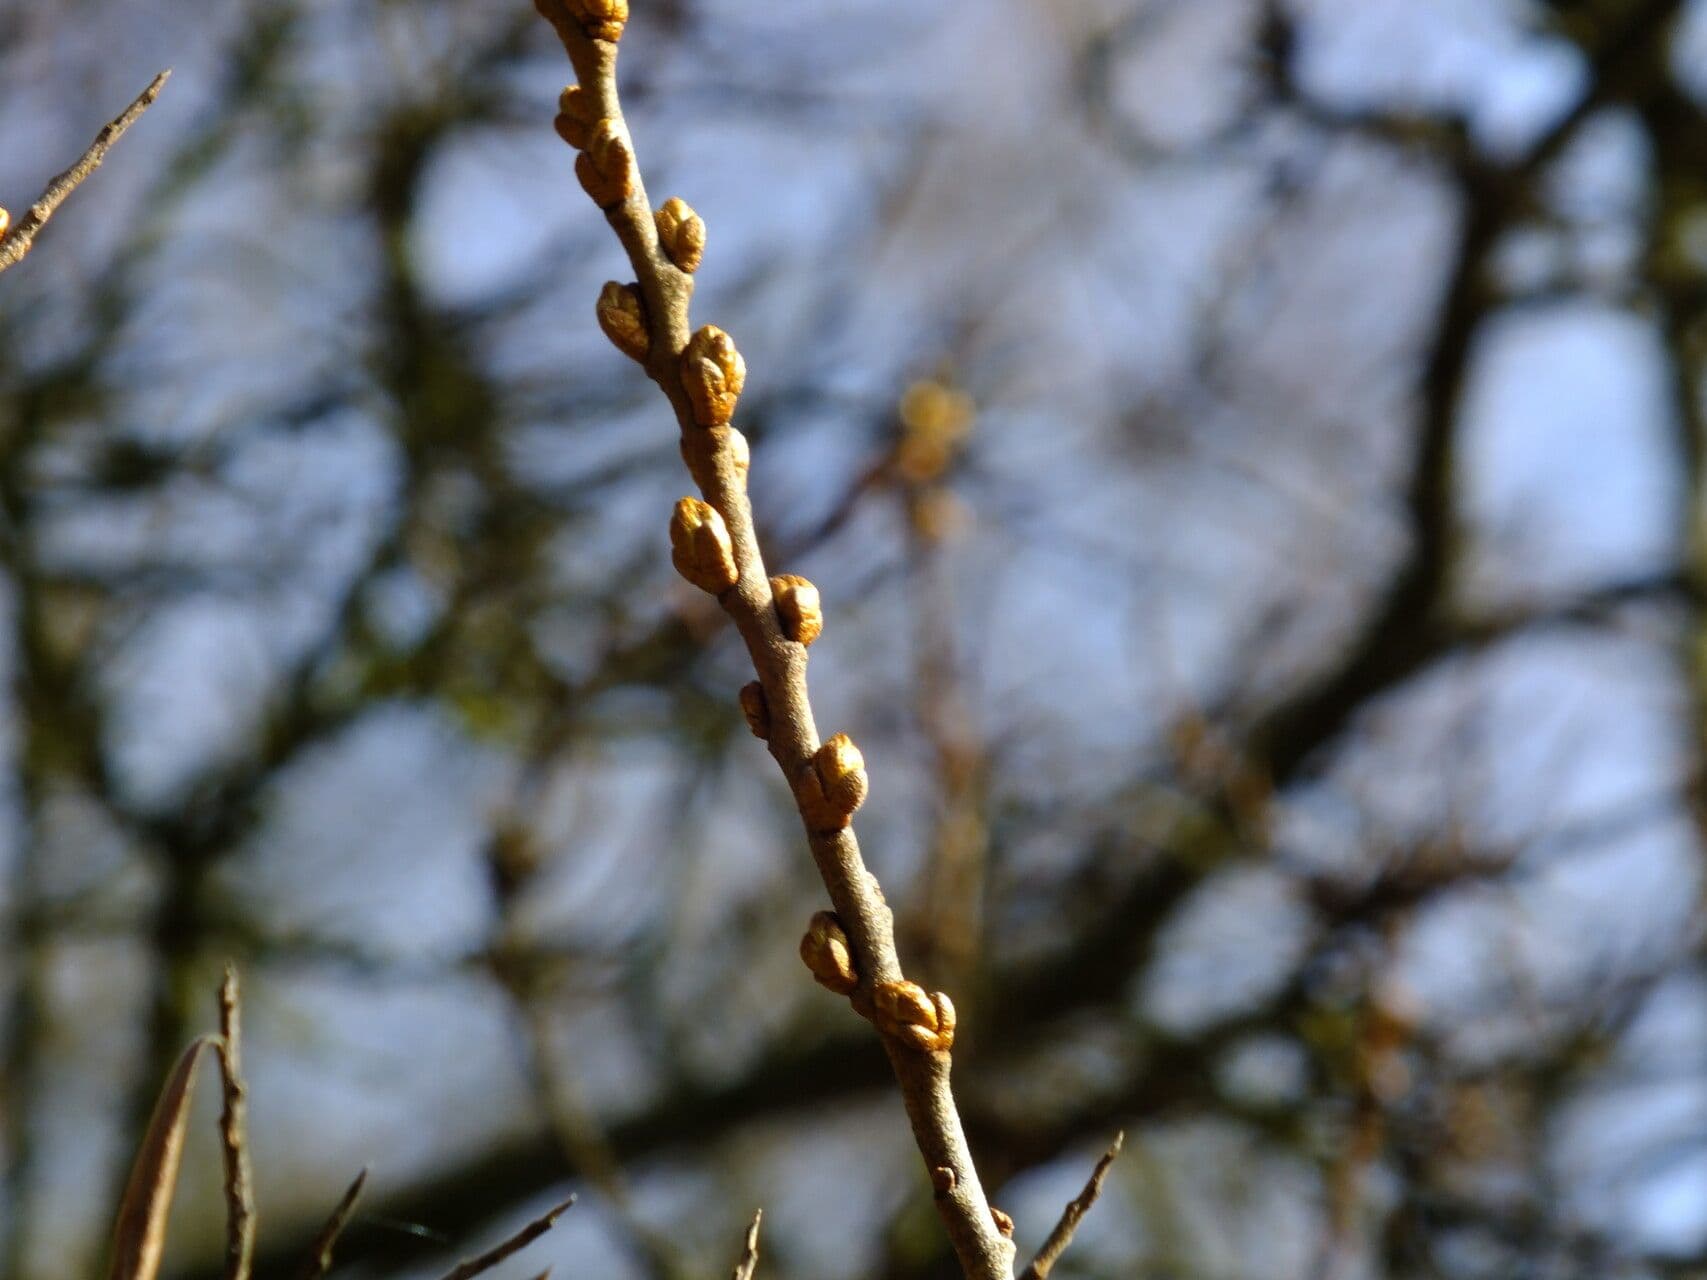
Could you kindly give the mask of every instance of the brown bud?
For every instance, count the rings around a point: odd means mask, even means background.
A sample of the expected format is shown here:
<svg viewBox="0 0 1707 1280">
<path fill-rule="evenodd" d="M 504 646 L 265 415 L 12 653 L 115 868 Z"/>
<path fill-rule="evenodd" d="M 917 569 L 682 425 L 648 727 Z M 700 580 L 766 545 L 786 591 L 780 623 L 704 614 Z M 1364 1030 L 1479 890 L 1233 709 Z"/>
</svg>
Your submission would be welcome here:
<svg viewBox="0 0 1707 1280">
<path fill-rule="evenodd" d="M 817 588 L 808 580 L 796 575 L 781 575 L 770 579 L 774 602 L 784 635 L 789 639 L 809 647 L 822 632 L 823 626 L 820 595 Z"/>
<path fill-rule="evenodd" d="M 693 335 L 682 358 L 682 375 L 685 390 L 692 405 L 695 421 L 703 427 L 726 426 L 731 420 L 739 397 L 744 387 L 746 372 L 745 363 L 729 336 L 716 326 L 706 325 Z"/>
<path fill-rule="evenodd" d="M 818 911 L 812 918 L 800 944 L 800 955 L 818 983 L 837 994 L 848 994 L 857 987 L 859 979 L 853 963 L 849 941 L 837 915 L 828 911 Z"/>
<path fill-rule="evenodd" d="M 796 784 L 796 797 L 804 819 L 813 830 L 834 830 L 847 827 L 853 814 L 864 801 L 869 786 L 861 753 L 846 734 L 838 734 L 821 745 L 802 770 Z"/>
<path fill-rule="evenodd" d="M 992 1217 L 999 1233 L 1005 1238 L 1011 1239 L 1015 1233 L 1015 1224 L 1011 1216 L 1002 1210 L 992 1205 L 990 1206 Z"/>
<path fill-rule="evenodd" d="M 639 362 L 644 362 L 650 348 L 650 334 L 647 327 L 643 303 L 636 286 L 619 284 L 613 281 L 604 285 L 597 303 L 597 319 L 602 330 L 619 350 Z"/>
<path fill-rule="evenodd" d="M 719 594 L 736 584 L 738 573 L 728 532 L 721 515 L 706 502 L 692 497 L 683 497 L 676 505 L 670 527 L 673 564 L 686 580 L 713 595 Z"/>
<path fill-rule="evenodd" d="M 607 210 L 621 204 L 632 192 L 634 171 L 632 152 L 616 121 L 606 117 L 593 126 L 585 148 L 577 158 L 575 168 L 578 179 L 596 204 Z"/>
<path fill-rule="evenodd" d="M 956 1024 L 956 1014 L 952 1003 L 944 992 L 928 993 L 917 984 L 905 980 L 880 984 L 874 992 L 875 1020 L 879 1028 L 887 1034 L 925 1052 L 946 1052 L 952 1047 Z"/>
<path fill-rule="evenodd" d="M 759 682 L 755 681 L 743 686 L 739 694 L 739 702 L 749 728 L 754 736 L 762 740 L 768 739 L 770 732 L 770 716 L 767 698 Z"/>
<path fill-rule="evenodd" d="M 589 143 L 592 128 L 595 122 L 593 115 L 594 109 L 589 97 L 579 85 L 569 85 L 562 90 L 559 97 L 559 113 L 553 120 L 554 127 L 562 139 L 577 150 L 585 150 Z"/>
<path fill-rule="evenodd" d="M 705 223 L 688 204 L 678 197 L 671 197 L 654 215 L 660 245 L 669 258 L 680 270 L 690 274 L 696 271 L 702 260 L 706 237 Z"/>
<path fill-rule="evenodd" d="M 948 1166 L 936 1166 L 931 1169 L 930 1175 L 934 1193 L 939 1198 L 945 1197 L 951 1194 L 957 1186 L 958 1180 L 954 1170 Z"/>
<path fill-rule="evenodd" d="M 587 36 L 593 39 L 615 42 L 620 39 L 629 14 L 629 0 L 566 0 L 567 7 Z"/>
</svg>

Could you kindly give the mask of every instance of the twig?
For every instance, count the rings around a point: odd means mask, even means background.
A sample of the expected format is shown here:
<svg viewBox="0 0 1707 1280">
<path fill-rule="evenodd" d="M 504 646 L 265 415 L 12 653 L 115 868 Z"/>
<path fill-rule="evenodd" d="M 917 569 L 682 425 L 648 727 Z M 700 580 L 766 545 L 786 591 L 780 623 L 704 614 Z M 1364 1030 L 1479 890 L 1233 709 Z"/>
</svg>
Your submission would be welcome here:
<svg viewBox="0 0 1707 1280">
<path fill-rule="evenodd" d="M 240 994 L 236 969 L 228 964 L 219 993 L 221 1037 L 218 1046 L 222 1085 L 220 1132 L 224 1169 L 224 1190 L 227 1208 L 226 1280 L 248 1280 L 251 1273 L 256 1231 L 256 1213 L 247 1126 L 247 1088 L 242 1076 Z"/>
<path fill-rule="evenodd" d="M 489 1270 L 521 1250 L 551 1229 L 557 1219 L 575 1203 L 576 1197 L 572 1195 L 565 1200 L 486 1253 L 460 1264 L 445 1276 L 442 1280 L 471 1280 Z"/>
<path fill-rule="evenodd" d="M 75 164 L 52 180 L 42 194 L 17 223 L 0 236 L 0 273 L 18 263 L 29 253 L 37 234 L 68 196 L 100 166 L 110 148 L 153 103 L 171 74 L 170 69 L 160 72 L 144 91 L 116 118 L 103 127 L 89 147 Z"/>
<path fill-rule="evenodd" d="M 300 1280 L 322 1280 L 330 1270 L 335 1246 L 348 1222 L 361 1195 L 368 1175 L 368 1169 L 363 1168 L 349 1186 L 313 1242 L 308 1261 L 300 1275 Z"/>
<path fill-rule="evenodd" d="M 1071 1243 L 1081 1222 L 1099 1197 L 1107 1172 L 1124 1147 L 1124 1132 L 1120 1132 L 1099 1160 L 1081 1193 L 1067 1205 L 1062 1216 L 1031 1263 L 1020 1276 L 1019 1280 L 1046 1280 L 1056 1263 Z"/>
<path fill-rule="evenodd" d="M 758 1261 L 759 1235 L 763 1212 L 762 1208 L 756 1211 L 746 1234 L 743 1254 L 733 1270 L 731 1280 L 753 1280 Z"/>
<path fill-rule="evenodd" d="M 951 1169 L 954 1189 L 934 1200 L 963 1270 L 970 1280 L 1012 1280 L 1014 1247 L 999 1231 L 974 1167 L 950 1085 L 953 1012 L 948 1000 L 907 983 L 895 948 L 893 918 L 876 881 L 866 869 L 850 821 L 867 788 L 863 759 L 843 735 L 820 743 L 806 682 L 806 649 L 820 629 L 816 589 L 802 579 L 768 577 L 746 493 L 747 443 L 730 425 L 746 366 L 725 333 L 708 326 L 693 334 L 688 316 L 695 270 L 704 247 L 704 224 L 683 202 L 670 200 L 655 216 L 636 165 L 615 82 L 618 44 L 628 12 L 627 0 L 534 0 L 563 43 L 579 82 L 565 91 L 555 127 L 578 152 L 576 174 L 614 229 L 637 278 L 633 285 L 608 284 L 598 303 L 600 324 L 620 349 L 638 361 L 667 397 L 678 419 L 683 457 L 704 501 L 683 499 L 671 532 L 677 566 L 690 581 L 715 595 L 742 635 L 759 680 L 743 692 L 743 707 L 791 786 L 836 916 L 808 933 L 827 957 L 813 972 L 879 1026 L 926 1169 Z"/>
</svg>

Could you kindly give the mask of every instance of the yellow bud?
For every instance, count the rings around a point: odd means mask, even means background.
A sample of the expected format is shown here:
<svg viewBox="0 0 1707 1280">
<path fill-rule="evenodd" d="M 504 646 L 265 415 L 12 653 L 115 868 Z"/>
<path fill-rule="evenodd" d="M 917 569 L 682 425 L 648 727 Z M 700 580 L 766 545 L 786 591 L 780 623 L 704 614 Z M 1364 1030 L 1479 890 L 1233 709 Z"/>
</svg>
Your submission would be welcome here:
<svg viewBox="0 0 1707 1280">
<path fill-rule="evenodd" d="M 904 980 L 880 984 L 874 992 L 875 1021 L 882 1031 L 925 1052 L 946 1052 L 952 1047 L 956 1024 L 956 1014 L 952 1003 L 944 992 L 928 993 L 917 984 Z"/>
<path fill-rule="evenodd" d="M 725 426 L 731 421 L 737 401 L 744 387 L 746 375 L 745 363 L 729 336 L 719 328 L 708 325 L 701 328 L 693 335 L 682 358 L 682 373 L 684 388 L 692 405 L 695 421 L 703 427 Z"/>
<path fill-rule="evenodd" d="M 635 286 L 609 282 L 603 286 L 597 305 L 597 316 L 601 329 L 620 351 L 637 361 L 644 362 L 650 348 L 650 335 L 646 322 L 643 302 Z"/>
<path fill-rule="evenodd" d="M 976 412 L 974 402 L 965 392 L 936 381 L 925 380 L 912 384 L 903 395 L 899 407 L 902 437 L 897 449 L 896 462 L 904 477 L 913 484 L 925 484 L 938 478 L 946 471 L 971 430 Z"/>
<path fill-rule="evenodd" d="M 797 781 L 796 797 L 804 819 L 813 830 L 836 830 L 848 826 L 852 816 L 866 798 L 868 783 L 862 754 L 846 734 L 837 734 L 819 747 L 802 771 Z"/>
<path fill-rule="evenodd" d="M 874 996 L 877 1008 L 884 1017 L 902 1023 L 926 1026 L 934 1030 L 936 1014 L 927 992 L 918 984 L 908 981 L 882 983 L 877 989 Z"/>
<path fill-rule="evenodd" d="M 784 635 L 789 639 L 809 647 L 822 632 L 823 624 L 820 595 L 817 588 L 808 580 L 796 575 L 781 575 L 770 579 L 775 605 Z"/>
<path fill-rule="evenodd" d="M 991 1214 L 998 1231 L 1003 1237 L 1011 1239 L 1015 1233 L 1015 1224 L 1011 1216 L 1000 1209 L 992 1205 Z"/>
<path fill-rule="evenodd" d="M 749 728 L 754 736 L 762 740 L 768 739 L 770 732 L 770 718 L 767 698 L 760 683 L 755 681 L 742 686 L 739 696 L 740 705 Z"/>
<path fill-rule="evenodd" d="M 620 39 L 629 14 L 628 0 L 566 0 L 567 7 L 589 38 L 614 42 Z"/>
<path fill-rule="evenodd" d="M 578 150 L 586 150 L 594 123 L 593 106 L 584 90 L 578 85 L 568 85 L 561 91 L 559 99 L 559 112 L 553 123 L 558 134 L 571 146 Z"/>
<path fill-rule="evenodd" d="M 608 211 L 627 199 L 633 188 L 633 158 L 628 142 L 614 119 L 604 117 L 593 127 L 585 148 L 577 158 L 575 168 L 577 176 L 584 188 L 599 207 Z"/>
<path fill-rule="evenodd" d="M 706 237 L 705 223 L 688 204 L 678 197 L 672 197 L 654 214 L 660 244 L 666 254 L 679 269 L 690 274 L 696 271 L 702 260 Z"/>
<path fill-rule="evenodd" d="M 685 496 L 676 505 L 670 528 L 673 564 L 686 580 L 713 595 L 720 594 L 734 585 L 738 575 L 728 531 L 720 514 L 705 501 Z"/>
<path fill-rule="evenodd" d="M 820 985 L 839 994 L 848 994 L 857 987 L 859 979 L 852 960 L 850 944 L 837 916 L 832 912 L 820 911 L 813 916 L 800 944 L 800 955 Z"/>
<path fill-rule="evenodd" d="M 0 206 L 0 236 L 5 235 L 10 223 L 10 213 L 4 208 Z"/>
</svg>

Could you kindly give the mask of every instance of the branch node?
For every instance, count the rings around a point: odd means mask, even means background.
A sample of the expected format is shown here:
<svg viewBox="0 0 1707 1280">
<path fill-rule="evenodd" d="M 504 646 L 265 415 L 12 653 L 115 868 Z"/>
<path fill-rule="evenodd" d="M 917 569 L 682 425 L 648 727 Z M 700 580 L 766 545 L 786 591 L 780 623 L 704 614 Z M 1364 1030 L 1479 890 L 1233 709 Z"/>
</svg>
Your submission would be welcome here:
<svg viewBox="0 0 1707 1280">
<path fill-rule="evenodd" d="M 943 992 L 927 993 L 924 988 L 909 980 L 880 983 L 874 993 L 875 1023 L 883 1033 L 921 1051 L 929 1053 L 948 1053 L 954 1042 L 957 1015 L 952 1002 Z"/>
</svg>

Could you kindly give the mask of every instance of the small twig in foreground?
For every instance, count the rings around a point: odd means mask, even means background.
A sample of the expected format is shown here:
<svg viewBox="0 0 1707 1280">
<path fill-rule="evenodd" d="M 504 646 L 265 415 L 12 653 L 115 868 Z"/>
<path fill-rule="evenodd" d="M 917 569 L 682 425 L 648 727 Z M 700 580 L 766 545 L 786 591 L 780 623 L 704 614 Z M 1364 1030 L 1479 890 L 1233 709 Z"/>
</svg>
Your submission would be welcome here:
<svg viewBox="0 0 1707 1280">
<path fill-rule="evenodd" d="M 38 232 L 70 194 L 100 166 L 110 148 L 154 102 L 172 72 L 168 70 L 160 73 L 123 113 L 103 127 L 89 147 L 75 164 L 52 180 L 42 194 L 17 223 L 6 230 L 6 217 L 0 213 L 0 273 L 21 261 L 29 253 Z"/>
<path fill-rule="evenodd" d="M 1099 1197 L 1106 1174 L 1123 1147 L 1125 1133 L 1121 1131 L 1098 1162 L 1083 1190 L 1066 1208 L 1061 1218 L 1032 1262 L 1020 1276 L 1020 1280 L 1046 1280 L 1056 1263 L 1071 1243 L 1080 1223 Z"/>
<path fill-rule="evenodd" d="M 755 1214 L 746 1234 L 743 1254 L 732 1273 L 732 1280 L 753 1280 L 758 1260 L 758 1242 L 763 1210 L 759 1209 Z"/>
<path fill-rule="evenodd" d="M 489 1270 L 519 1251 L 550 1230 L 558 1218 L 575 1203 L 576 1196 L 571 1196 L 488 1252 L 461 1264 L 445 1276 L 442 1280 L 469 1280 Z"/>
<path fill-rule="evenodd" d="M 330 1270 L 335 1246 L 350 1218 L 364 1188 L 369 1171 L 364 1167 L 349 1186 L 311 1246 L 310 1256 L 299 1280 L 323 1280 Z"/>
<path fill-rule="evenodd" d="M 228 964 L 219 993 L 221 1035 L 217 1046 L 221 1072 L 223 1105 L 220 1120 L 220 1134 L 224 1167 L 224 1191 L 227 1208 L 227 1234 L 225 1280 L 249 1280 L 255 1243 L 256 1212 L 247 1125 L 247 1091 L 241 1068 L 241 1018 L 240 995 L 236 970 Z"/>
</svg>

